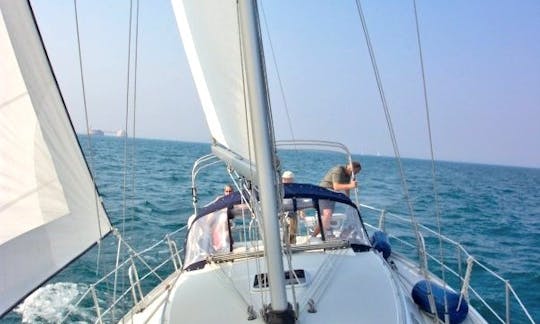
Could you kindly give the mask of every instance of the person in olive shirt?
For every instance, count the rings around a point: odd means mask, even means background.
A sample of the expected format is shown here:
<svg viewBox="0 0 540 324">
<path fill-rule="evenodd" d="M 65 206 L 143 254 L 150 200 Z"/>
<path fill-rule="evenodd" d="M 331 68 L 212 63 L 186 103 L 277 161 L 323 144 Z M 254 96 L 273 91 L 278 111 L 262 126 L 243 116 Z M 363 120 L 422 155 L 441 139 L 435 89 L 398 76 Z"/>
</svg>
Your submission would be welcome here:
<svg viewBox="0 0 540 324">
<path fill-rule="evenodd" d="M 342 191 L 348 196 L 351 190 L 357 186 L 357 182 L 353 176 L 359 173 L 361 169 L 360 163 L 356 161 L 352 161 L 351 163 L 345 166 L 339 165 L 334 167 L 329 170 L 321 181 L 319 186 L 336 191 Z M 322 220 L 323 228 L 327 231 L 330 227 L 330 223 L 335 203 L 327 200 L 320 200 L 319 204 L 322 214 Z M 313 236 L 320 234 L 320 229 L 317 225 L 314 230 Z"/>
</svg>

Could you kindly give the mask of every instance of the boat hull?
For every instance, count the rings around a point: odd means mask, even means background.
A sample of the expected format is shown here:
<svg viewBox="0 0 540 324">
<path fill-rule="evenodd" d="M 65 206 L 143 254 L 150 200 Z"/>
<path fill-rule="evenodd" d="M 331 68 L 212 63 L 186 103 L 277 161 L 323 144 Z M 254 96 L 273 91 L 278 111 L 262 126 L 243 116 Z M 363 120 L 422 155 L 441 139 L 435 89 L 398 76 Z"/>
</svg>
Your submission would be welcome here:
<svg viewBox="0 0 540 324">
<path fill-rule="evenodd" d="M 372 251 L 356 253 L 350 248 L 329 251 L 319 250 L 294 253 L 290 261 L 295 270 L 303 270 L 305 275 L 294 287 L 294 298 L 292 284 L 286 284 L 288 301 L 296 300 L 299 322 L 320 323 L 328 323 L 332 322 L 347 323 L 363 322 L 370 323 L 408 323 L 412 313 L 422 316 L 415 306 L 411 306 L 409 294 L 403 291 L 392 270 L 380 255 Z M 259 269 L 265 269 L 264 258 L 249 258 L 232 262 L 209 263 L 202 269 L 179 273 L 174 281 L 167 284 L 168 288 L 161 291 L 162 297 L 156 299 L 141 312 L 128 316 L 124 321 L 159 323 L 164 322 L 202 322 L 206 323 L 227 321 L 232 323 L 247 322 L 253 323 L 264 322 L 259 310 L 270 302 L 268 287 L 257 286 L 254 279 Z M 256 319 L 248 321 L 250 305 L 255 311 Z M 288 259 L 284 258 L 283 262 L 288 265 Z"/>
</svg>

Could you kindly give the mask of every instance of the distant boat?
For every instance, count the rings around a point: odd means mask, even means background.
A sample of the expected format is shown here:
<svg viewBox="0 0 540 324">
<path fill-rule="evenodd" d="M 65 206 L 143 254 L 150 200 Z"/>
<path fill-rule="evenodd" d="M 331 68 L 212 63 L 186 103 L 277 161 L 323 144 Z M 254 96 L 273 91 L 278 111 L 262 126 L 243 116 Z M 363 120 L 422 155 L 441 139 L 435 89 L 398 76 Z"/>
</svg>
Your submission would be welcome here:
<svg viewBox="0 0 540 324">
<path fill-rule="evenodd" d="M 118 137 L 122 137 L 126 136 L 126 131 L 122 129 L 121 130 L 117 130 L 115 134 Z"/>
</svg>

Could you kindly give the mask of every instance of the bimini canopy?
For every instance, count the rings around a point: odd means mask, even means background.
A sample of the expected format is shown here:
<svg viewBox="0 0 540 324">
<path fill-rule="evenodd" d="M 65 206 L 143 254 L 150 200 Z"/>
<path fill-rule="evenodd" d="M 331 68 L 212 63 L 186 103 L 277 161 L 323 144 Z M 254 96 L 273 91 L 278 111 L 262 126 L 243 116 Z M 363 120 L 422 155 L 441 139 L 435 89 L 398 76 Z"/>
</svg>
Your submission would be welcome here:
<svg viewBox="0 0 540 324">
<path fill-rule="evenodd" d="M 242 207 L 245 202 L 240 192 L 236 192 L 229 195 L 220 197 L 197 211 L 197 214 L 192 216 L 189 222 L 190 226 L 186 237 L 184 266 L 188 270 L 200 269 L 212 255 L 233 252 L 233 243 L 239 243 L 244 235 L 237 236 L 238 227 L 244 222 L 237 223 L 234 219 L 247 211 Z M 298 210 L 314 210 L 310 213 L 310 218 L 311 226 L 316 226 L 320 214 L 319 201 L 325 200 L 334 202 L 334 222 L 328 230 L 334 234 L 334 239 L 348 241 L 354 249 L 357 246 L 369 246 L 369 241 L 356 205 L 345 195 L 314 185 L 293 183 L 284 185 L 283 213 L 294 212 Z M 248 198 L 248 192 L 244 192 L 244 196 Z"/>
<path fill-rule="evenodd" d="M 288 199 L 297 198 L 301 199 L 310 198 L 316 200 L 328 200 L 345 204 L 357 209 L 357 206 L 345 194 L 333 191 L 327 189 L 316 185 L 311 184 L 297 183 L 288 183 L 284 185 L 284 198 Z"/>
<path fill-rule="evenodd" d="M 303 199 L 324 200 L 328 200 L 345 204 L 357 209 L 355 204 L 350 199 L 350 198 L 342 193 L 332 191 L 316 185 L 301 183 L 287 183 L 283 185 L 284 191 L 284 199 Z M 223 196 L 217 199 L 198 210 L 197 214 L 194 221 L 204 216 L 222 209 L 235 206 L 242 203 L 242 194 L 239 192 L 234 192 L 229 195 Z M 245 191 L 243 196 L 248 197 L 248 193 Z"/>
</svg>

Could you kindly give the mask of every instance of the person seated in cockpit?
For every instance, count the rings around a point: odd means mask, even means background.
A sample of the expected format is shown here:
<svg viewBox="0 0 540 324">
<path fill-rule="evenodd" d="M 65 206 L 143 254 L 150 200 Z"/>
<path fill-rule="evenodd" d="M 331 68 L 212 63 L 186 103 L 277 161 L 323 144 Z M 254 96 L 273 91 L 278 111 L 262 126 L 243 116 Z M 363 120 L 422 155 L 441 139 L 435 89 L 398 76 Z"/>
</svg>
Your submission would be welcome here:
<svg viewBox="0 0 540 324">
<path fill-rule="evenodd" d="M 296 244 L 296 237 L 298 220 L 297 211 L 287 211 L 285 214 L 285 221 L 288 225 L 288 235 L 283 234 L 283 242 L 286 244 Z M 290 183 L 294 183 L 294 173 L 290 171 L 285 171 L 282 175 L 282 184 Z M 289 198 L 285 200 L 290 200 Z"/>
</svg>

